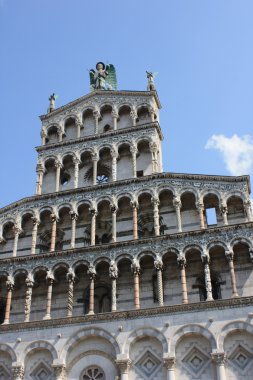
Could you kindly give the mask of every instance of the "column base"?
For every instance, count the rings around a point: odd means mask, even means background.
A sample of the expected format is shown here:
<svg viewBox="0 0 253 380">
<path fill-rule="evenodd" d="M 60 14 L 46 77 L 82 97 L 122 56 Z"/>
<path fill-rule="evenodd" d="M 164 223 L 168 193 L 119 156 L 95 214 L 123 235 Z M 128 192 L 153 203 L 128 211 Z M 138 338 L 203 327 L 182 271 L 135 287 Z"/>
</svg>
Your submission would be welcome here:
<svg viewBox="0 0 253 380">
<path fill-rule="evenodd" d="M 43 318 L 43 320 L 47 320 L 51 319 L 51 315 L 45 315 Z"/>
<path fill-rule="evenodd" d="M 239 296 L 237 293 L 235 294 L 234 295 L 233 293 L 232 298 L 238 298 Z"/>
<path fill-rule="evenodd" d="M 4 323 L 3 321 L 2 325 L 6 325 L 9 324 L 9 320 L 4 320 Z"/>
<path fill-rule="evenodd" d="M 92 315 L 96 314 L 92 311 L 91 311 L 86 314 L 88 315 Z"/>
</svg>

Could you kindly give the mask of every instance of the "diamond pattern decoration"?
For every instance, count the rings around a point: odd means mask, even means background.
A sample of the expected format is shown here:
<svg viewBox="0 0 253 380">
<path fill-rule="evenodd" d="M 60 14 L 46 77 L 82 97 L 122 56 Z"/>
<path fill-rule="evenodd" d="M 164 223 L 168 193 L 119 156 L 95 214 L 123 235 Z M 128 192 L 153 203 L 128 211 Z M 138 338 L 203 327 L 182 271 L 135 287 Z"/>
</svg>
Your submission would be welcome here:
<svg viewBox="0 0 253 380">
<path fill-rule="evenodd" d="M 192 375 L 196 377 L 197 376 L 198 376 L 202 373 L 209 363 L 210 362 L 210 358 L 201 350 L 195 346 L 186 354 L 186 355 L 182 360 L 183 367 Z"/>
<path fill-rule="evenodd" d="M 1 364 L 0 367 L 0 380 L 6 380 L 10 379 L 10 375 L 7 369 Z"/>
<path fill-rule="evenodd" d="M 161 366 L 161 362 L 159 358 L 149 350 L 148 350 L 135 362 L 134 366 L 138 372 L 142 377 L 143 375 L 145 379 L 152 379 L 155 373 L 159 370 Z"/>
<path fill-rule="evenodd" d="M 238 367 L 241 371 L 243 373 L 248 370 L 249 366 L 252 364 L 253 354 L 246 348 L 240 344 L 239 344 L 231 354 L 229 355 L 229 359 L 232 363 L 238 370 Z"/>
<path fill-rule="evenodd" d="M 51 380 L 52 378 L 52 372 L 50 368 L 43 362 L 42 362 L 32 371 L 31 375 L 32 379 L 37 380 Z"/>
</svg>

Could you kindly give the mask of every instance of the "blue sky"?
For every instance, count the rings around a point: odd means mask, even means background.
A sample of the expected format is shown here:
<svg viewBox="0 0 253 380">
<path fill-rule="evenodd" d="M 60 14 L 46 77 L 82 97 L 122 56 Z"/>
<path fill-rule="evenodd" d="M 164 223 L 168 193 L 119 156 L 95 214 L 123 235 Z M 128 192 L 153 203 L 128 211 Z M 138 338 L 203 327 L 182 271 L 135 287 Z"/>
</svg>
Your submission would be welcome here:
<svg viewBox="0 0 253 380">
<path fill-rule="evenodd" d="M 196 0 L 119 1 L 113 0 L 90 2 L 83 0 L 0 0 L 0 43 L 1 49 L 0 72 L 1 93 L 0 112 L 0 149 L 1 171 L 0 206 L 33 194 L 35 190 L 36 145 L 40 145 L 40 121 L 38 116 L 46 112 L 50 92 L 58 93 L 57 107 L 89 92 L 89 79 L 87 69 L 93 68 L 98 60 L 105 61 L 116 65 L 119 89 L 142 90 L 146 88 L 146 70 L 157 71 L 156 86 L 163 107 L 161 111 L 161 124 L 164 134 L 163 155 L 165 171 L 216 174 L 245 174 L 253 172 L 253 52 L 252 48 L 253 32 L 253 0 L 214 0 L 210 1 Z"/>
</svg>

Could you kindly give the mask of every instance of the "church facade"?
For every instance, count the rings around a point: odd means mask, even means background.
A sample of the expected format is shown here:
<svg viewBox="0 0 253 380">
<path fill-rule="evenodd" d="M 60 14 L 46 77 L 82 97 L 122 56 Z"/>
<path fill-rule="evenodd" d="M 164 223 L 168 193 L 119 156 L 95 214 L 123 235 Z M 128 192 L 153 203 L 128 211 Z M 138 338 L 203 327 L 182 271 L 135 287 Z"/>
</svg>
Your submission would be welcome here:
<svg viewBox="0 0 253 380">
<path fill-rule="evenodd" d="M 55 108 L 55 94 L 51 96 L 48 112 L 41 117 L 41 146 L 35 148 L 38 152 L 36 194 L 0 209 L 0 380 L 186 380 L 190 379 L 211 380 L 253 380 L 253 222 L 250 198 L 250 181 L 248 176 L 235 177 L 169 173 L 163 172 L 162 157 L 162 144 L 163 136 L 159 121 L 160 102 L 155 87 L 153 73 L 147 73 L 148 87 L 146 91 L 116 91 L 116 75 L 113 65 L 105 66 L 101 61 L 90 73 L 92 92 L 59 108 Z"/>
</svg>

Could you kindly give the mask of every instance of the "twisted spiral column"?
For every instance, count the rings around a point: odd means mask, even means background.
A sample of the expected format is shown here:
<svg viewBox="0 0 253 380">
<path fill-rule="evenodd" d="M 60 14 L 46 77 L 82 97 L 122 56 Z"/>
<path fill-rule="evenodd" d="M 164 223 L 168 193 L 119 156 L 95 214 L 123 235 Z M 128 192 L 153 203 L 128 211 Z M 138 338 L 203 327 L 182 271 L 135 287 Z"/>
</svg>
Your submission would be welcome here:
<svg viewBox="0 0 253 380">
<path fill-rule="evenodd" d="M 68 296 L 67 313 L 67 317 L 72 317 L 73 313 L 73 312 L 74 291 L 75 275 L 75 274 L 73 270 L 69 270 L 66 276 L 68 283 Z"/>
<path fill-rule="evenodd" d="M 163 294 L 163 283 L 162 276 L 163 264 L 161 260 L 159 259 L 158 259 L 154 261 L 154 265 L 157 272 L 157 282 L 158 296 L 158 300 L 159 306 L 163 306 L 164 305 Z"/>
<path fill-rule="evenodd" d="M 24 322 L 28 322 L 30 321 L 30 317 L 32 298 L 32 292 L 34 284 L 34 281 L 32 276 L 31 273 L 29 273 L 25 281 L 27 288 L 26 287 L 25 302 L 25 315 Z"/>
<path fill-rule="evenodd" d="M 38 219 L 33 217 L 32 220 L 33 225 L 32 234 L 31 250 L 31 254 L 35 254 L 36 252 L 36 248 L 37 236 L 39 221 Z"/>
<path fill-rule="evenodd" d="M 96 217 L 98 214 L 97 210 L 93 209 L 90 209 L 91 217 L 91 246 L 94 246 L 96 243 Z"/>
<path fill-rule="evenodd" d="M 80 159 L 76 157 L 73 159 L 74 165 L 74 188 L 78 188 L 79 172 Z"/>
<path fill-rule="evenodd" d="M 136 158 L 138 151 L 138 150 L 136 145 L 132 145 L 130 148 L 130 151 L 132 155 L 132 166 L 133 174 L 133 178 L 136 178 L 137 176 L 137 165 Z"/>
<path fill-rule="evenodd" d="M 116 288 L 116 283 L 118 276 L 118 269 L 116 264 L 114 260 L 113 259 L 110 263 L 109 271 L 109 275 L 111 279 L 112 283 L 111 304 L 111 311 L 113 312 L 117 310 L 117 305 Z"/>
<path fill-rule="evenodd" d="M 14 234 L 13 248 L 13 252 L 12 256 L 15 257 L 17 256 L 17 251 L 19 235 L 20 235 L 22 231 L 21 226 L 20 226 L 16 224 L 15 224 L 13 228 Z"/>
<path fill-rule="evenodd" d="M 160 203 L 158 198 L 153 198 L 152 201 L 153 205 L 154 221 L 154 228 L 155 236 L 159 236 L 160 235 L 160 231 L 159 216 L 159 205 Z"/>
<path fill-rule="evenodd" d="M 210 301 L 213 300 L 212 291 L 212 286 L 210 273 L 210 269 L 209 265 L 210 261 L 209 255 L 206 254 L 201 257 L 204 265 L 205 286 L 206 288 L 207 297 L 206 301 Z"/>
</svg>

